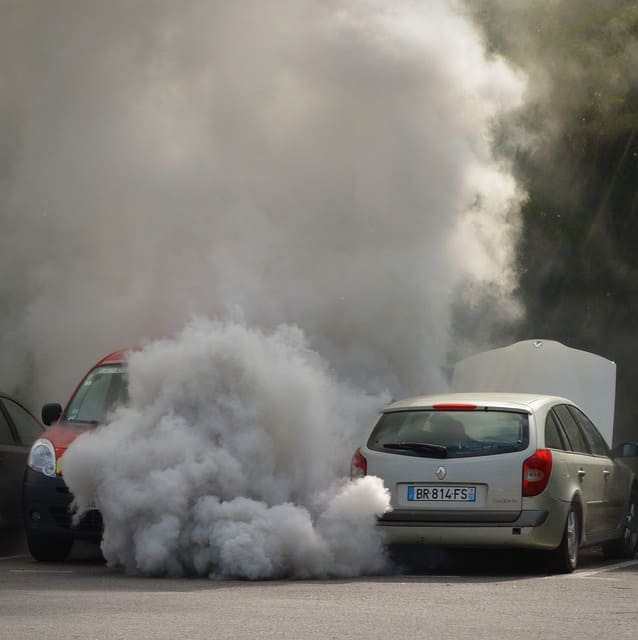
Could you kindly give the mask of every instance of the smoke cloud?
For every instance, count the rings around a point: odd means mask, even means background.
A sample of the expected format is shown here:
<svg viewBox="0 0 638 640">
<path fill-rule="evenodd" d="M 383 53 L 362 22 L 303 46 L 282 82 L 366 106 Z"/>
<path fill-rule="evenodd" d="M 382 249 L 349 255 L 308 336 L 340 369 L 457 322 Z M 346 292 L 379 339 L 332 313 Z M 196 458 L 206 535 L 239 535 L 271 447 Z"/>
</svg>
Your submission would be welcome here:
<svg viewBox="0 0 638 640">
<path fill-rule="evenodd" d="M 236 319 L 264 328 L 295 323 L 341 374 L 371 390 L 389 388 L 395 395 L 442 387 L 449 346 L 451 298 L 461 282 L 488 283 L 499 296 L 493 314 L 512 317 L 511 291 L 515 284 L 512 262 L 518 230 L 515 214 L 520 195 L 506 166 L 493 158 L 490 145 L 492 121 L 520 102 L 524 83 L 500 59 L 487 58 L 477 33 L 444 2 L 413 3 L 353 2 L 152 2 L 5 2 L 0 33 L 2 137 L 12 142 L 3 153 L 0 186 L 3 222 L 0 291 L 7 311 L 0 321 L 0 347 L 7 356 L 0 366 L 0 386 L 38 400 L 66 398 L 79 373 L 108 351 L 177 332 L 193 315 Z"/>
<path fill-rule="evenodd" d="M 388 398 L 367 396 L 336 381 L 325 362 L 307 346 L 299 330 L 284 326 L 269 335 L 235 324 L 221 324 L 199 319 L 188 325 L 176 339 L 159 341 L 130 356 L 129 373 L 130 405 L 117 413 L 106 427 L 80 437 L 64 456 L 64 476 L 75 496 L 80 514 L 92 500 L 97 502 L 106 524 L 102 549 L 109 562 L 122 565 L 130 572 L 176 575 L 191 574 L 248 578 L 346 576 L 382 571 L 385 567 L 382 542 L 374 526 L 374 517 L 388 510 L 389 497 L 378 477 L 346 484 L 342 479 L 358 435 L 357 430 Z"/>
<path fill-rule="evenodd" d="M 525 81 L 498 57 L 488 56 L 474 27 L 447 2 L 237 2 L 82 2 L 6 2 L 0 27 L 0 127 L 10 143 L 0 159 L 0 197 L 3 222 L 0 293 L 7 311 L 0 321 L 0 386 L 38 400 L 64 398 L 90 363 L 115 348 L 147 344 L 131 357 L 131 403 L 98 432 L 79 439 L 65 456 L 65 475 L 81 510 L 95 497 L 105 516 L 104 552 L 109 561 L 143 573 L 191 573 L 249 577 L 343 575 L 380 570 L 383 560 L 371 522 L 388 504 L 383 488 L 373 479 L 349 485 L 341 483 L 354 443 L 388 397 L 445 389 L 445 365 L 464 345 L 452 332 L 452 309 L 481 310 L 481 326 L 518 318 L 514 256 L 519 233 L 518 209 L 522 196 L 506 163 L 492 155 L 494 121 L 521 104 Z M 485 290 L 491 304 L 480 306 Z"/>
</svg>

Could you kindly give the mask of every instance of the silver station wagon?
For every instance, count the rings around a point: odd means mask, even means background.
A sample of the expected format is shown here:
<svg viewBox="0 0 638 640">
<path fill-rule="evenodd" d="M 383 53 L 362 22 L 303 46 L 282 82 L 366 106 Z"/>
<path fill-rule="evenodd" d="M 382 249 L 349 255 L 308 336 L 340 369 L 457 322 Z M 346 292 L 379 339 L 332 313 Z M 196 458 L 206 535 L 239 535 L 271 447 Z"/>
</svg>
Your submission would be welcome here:
<svg viewBox="0 0 638 640">
<path fill-rule="evenodd" d="M 478 548 L 521 548 L 545 550 L 553 572 L 572 572 L 577 565 L 579 547 L 601 545 L 608 557 L 633 558 L 638 542 L 638 484 L 631 469 L 620 460 L 620 456 L 636 455 L 636 445 L 624 445 L 614 454 L 594 424 L 577 405 L 564 397 L 525 393 L 472 392 L 419 397 L 396 402 L 387 406 L 352 459 L 351 476 L 373 475 L 381 477 L 390 493 L 392 509 L 378 520 L 388 545 L 417 544 L 432 546 Z"/>
</svg>

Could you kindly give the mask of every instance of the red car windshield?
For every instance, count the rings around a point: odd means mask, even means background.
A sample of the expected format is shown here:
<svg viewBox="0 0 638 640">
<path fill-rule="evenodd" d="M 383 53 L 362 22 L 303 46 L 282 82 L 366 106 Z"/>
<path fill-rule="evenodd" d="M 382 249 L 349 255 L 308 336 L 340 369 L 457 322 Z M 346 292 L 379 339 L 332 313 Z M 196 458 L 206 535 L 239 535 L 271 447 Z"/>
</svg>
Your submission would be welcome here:
<svg viewBox="0 0 638 640">
<path fill-rule="evenodd" d="M 121 364 L 105 365 L 94 368 L 86 377 L 72 398 L 66 410 L 66 418 L 69 423 L 77 423 L 94 426 L 103 423 L 107 417 L 118 405 L 125 404 L 128 399 L 126 371 L 126 366 Z"/>
</svg>

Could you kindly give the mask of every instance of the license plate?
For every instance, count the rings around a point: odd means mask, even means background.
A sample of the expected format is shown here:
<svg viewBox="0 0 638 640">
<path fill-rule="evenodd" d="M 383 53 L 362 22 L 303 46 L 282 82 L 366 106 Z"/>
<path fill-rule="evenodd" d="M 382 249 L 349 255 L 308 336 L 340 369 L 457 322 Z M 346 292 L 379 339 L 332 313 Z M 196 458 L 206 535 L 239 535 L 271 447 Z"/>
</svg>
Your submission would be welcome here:
<svg viewBox="0 0 638 640">
<path fill-rule="evenodd" d="M 97 505 L 95 501 L 92 500 L 88 502 L 87 507 L 88 510 L 96 510 L 98 509 Z"/>
<path fill-rule="evenodd" d="M 408 486 L 407 491 L 407 499 L 411 502 L 476 502 L 476 487 L 472 486 Z"/>
</svg>

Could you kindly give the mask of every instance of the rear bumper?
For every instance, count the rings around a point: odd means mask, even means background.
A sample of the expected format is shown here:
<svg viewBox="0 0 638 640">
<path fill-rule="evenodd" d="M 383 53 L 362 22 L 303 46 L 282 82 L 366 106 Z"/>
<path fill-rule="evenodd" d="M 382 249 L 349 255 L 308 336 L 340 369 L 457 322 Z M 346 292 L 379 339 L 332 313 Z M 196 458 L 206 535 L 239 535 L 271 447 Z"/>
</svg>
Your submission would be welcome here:
<svg viewBox="0 0 638 640">
<path fill-rule="evenodd" d="M 385 541 L 387 545 L 418 544 L 430 546 L 453 547 L 554 549 L 560 544 L 564 529 L 567 509 L 558 504 L 558 508 L 550 509 L 525 510 L 513 513 L 482 513 L 480 518 L 462 518 L 458 513 L 455 520 L 451 520 L 452 514 L 448 514 L 446 520 L 432 518 L 434 514 L 416 511 L 396 510 L 380 518 L 377 525 L 382 529 Z"/>
<path fill-rule="evenodd" d="M 73 524 L 70 508 L 72 496 L 62 477 L 51 478 L 27 468 L 25 474 L 23 488 L 24 522 L 27 535 L 47 537 L 70 537 L 77 539 L 101 540 L 103 529 L 101 514 L 95 510 L 89 511 L 80 521 L 77 525 Z"/>
</svg>

